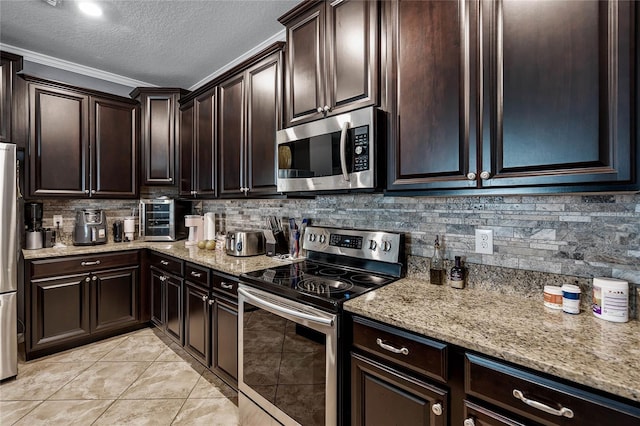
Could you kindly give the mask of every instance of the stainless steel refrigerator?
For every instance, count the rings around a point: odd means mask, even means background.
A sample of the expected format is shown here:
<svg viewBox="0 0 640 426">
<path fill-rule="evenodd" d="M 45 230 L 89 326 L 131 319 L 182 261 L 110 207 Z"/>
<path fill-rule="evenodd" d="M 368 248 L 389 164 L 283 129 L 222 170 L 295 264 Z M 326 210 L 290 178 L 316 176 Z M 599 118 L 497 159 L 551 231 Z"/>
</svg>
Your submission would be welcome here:
<svg viewBox="0 0 640 426">
<path fill-rule="evenodd" d="M 12 144 L 0 143 L 0 380 L 12 377 L 17 375 L 17 280 L 18 258 L 17 183 L 16 178 L 16 145 Z"/>
</svg>

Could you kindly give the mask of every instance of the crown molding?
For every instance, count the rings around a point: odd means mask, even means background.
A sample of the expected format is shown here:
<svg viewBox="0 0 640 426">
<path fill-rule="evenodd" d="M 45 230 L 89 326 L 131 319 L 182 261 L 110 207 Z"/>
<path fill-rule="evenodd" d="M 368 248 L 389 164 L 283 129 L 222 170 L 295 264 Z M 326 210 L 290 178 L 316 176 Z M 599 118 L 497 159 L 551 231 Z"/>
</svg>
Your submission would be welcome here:
<svg viewBox="0 0 640 426">
<path fill-rule="evenodd" d="M 221 75 L 254 55 L 265 49 L 272 44 L 279 41 L 285 41 L 286 37 L 286 29 L 283 29 L 248 51 L 244 53 L 237 58 L 215 71 L 211 74 L 203 78 L 192 86 L 187 89 L 192 91 Z"/>
<path fill-rule="evenodd" d="M 116 74 L 64 60 L 36 52 L 5 44 L 0 42 L 0 50 L 6 51 L 12 53 L 22 56 L 24 60 L 83 75 L 130 87 L 158 87 L 156 85 L 146 82 L 133 79 Z"/>
</svg>

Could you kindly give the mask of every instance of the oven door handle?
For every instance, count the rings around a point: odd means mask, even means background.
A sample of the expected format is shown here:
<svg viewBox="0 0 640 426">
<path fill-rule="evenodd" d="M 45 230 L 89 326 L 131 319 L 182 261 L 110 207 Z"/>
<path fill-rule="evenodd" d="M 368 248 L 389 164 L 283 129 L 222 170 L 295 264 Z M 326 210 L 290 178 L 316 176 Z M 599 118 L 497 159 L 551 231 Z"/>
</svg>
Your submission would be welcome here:
<svg viewBox="0 0 640 426">
<path fill-rule="evenodd" d="M 347 169 L 346 160 L 346 141 L 347 131 L 350 125 L 350 122 L 344 122 L 342 125 L 340 140 L 340 156 L 341 168 L 344 181 L 349 181 L 350 179 Z"/>
<path fill-rule="evenodd" d="M 294 317 L 307 320 L 311 322 L 331 327 L 334 325 L 334 319 L 320 317 L 295 310 L 279 304 L 275 304 L 265 300 L 247 290 L 242 288 L 238 288 L 237 292 L 255 304 L 275 310 L 275 311 L 284 313 Z"/>
</svg>

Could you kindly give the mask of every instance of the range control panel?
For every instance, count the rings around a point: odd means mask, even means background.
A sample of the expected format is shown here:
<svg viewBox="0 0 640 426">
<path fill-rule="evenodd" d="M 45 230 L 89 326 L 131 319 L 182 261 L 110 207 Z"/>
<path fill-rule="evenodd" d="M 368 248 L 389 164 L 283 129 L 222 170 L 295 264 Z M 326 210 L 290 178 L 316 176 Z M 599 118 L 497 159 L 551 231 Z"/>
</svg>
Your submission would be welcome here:
<svg viewBox="0 0 640 426">
<path fill-rule="evenodd" d="M 348 230 L 333 228 L 328 228 L 311 226 L 306 228 L 303 245 L 304 249 L 318 252 L 344 255 L 364 259 L 376 260 L 395 263 L 399 262 L 402 241 L 401 234 L 397 233 L 377 231 L 355 230 Z"/>
<path fill-rule="evenodd" d="M 354 158 L 353 171 L 356 172 L 369 170 L 370 165 L 369 144 L 369 126 L 362 126 L 354 129 L 353 133 L 354 135 L 354 142 L 353 146 Z"/>
</svg>

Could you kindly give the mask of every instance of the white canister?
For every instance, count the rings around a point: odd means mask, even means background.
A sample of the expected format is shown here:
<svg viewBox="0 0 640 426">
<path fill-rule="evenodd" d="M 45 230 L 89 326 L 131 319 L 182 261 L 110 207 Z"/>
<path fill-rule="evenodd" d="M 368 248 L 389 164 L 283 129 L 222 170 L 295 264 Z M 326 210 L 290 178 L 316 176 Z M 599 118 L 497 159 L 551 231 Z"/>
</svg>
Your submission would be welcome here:
<svg viewBox="0 0 640 426">
<path fill-rule="evenodd" d="M 135 237 L 135 223 L 136 217 L 134 216 L 127 216 L 129 217 L 125 217 L 123 226 L 124 230 L 125 241 L 133 241 Z"/>
<path fill-rule="evenodd" d="M 574 314 L 580 314 L 580 301 L 581 289 L 577 285 L 567 284 L 562 285 L 562 310 L 567 313 Z"/>
<path fill-rule="evenodd" d="M 545 285 L 543 290 L 544 294 L 544 306 L 553 309 L 561 310 L 563 307 L 563 293 L 561 287 L 557 286 Z"/>
<path fill-rule="evenodd" d="M 628 322 L 629 300 L 629 285 L 627 281 L 611 278 L 601 278 L 593 278 L 593 298 L 592 309 L 595 316 L 602 319 L 614 322 Z"/>
</svg>

